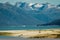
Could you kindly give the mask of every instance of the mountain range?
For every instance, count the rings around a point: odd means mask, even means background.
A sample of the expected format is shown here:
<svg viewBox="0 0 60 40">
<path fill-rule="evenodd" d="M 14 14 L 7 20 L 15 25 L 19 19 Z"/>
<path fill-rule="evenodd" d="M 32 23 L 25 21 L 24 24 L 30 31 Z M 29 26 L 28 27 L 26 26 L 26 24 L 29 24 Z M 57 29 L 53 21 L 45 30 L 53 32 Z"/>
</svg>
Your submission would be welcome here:
<svg viewBox="0 0 60 40">
<path fill-rule="evenodd" d="M 44 24 L 52 22 L 52 21 L 60 19 L 60 5 L 53 5 L 49 3 L 33 3 L 19 2 L 15 2 L 17 3 L 13 5 L 8 2 L 4 3 L 0 3 L 0 26 L 1 26 L 5 25 L 3 26 L 7 25 L 5 26 L 12 25 L 31 25 Z M 57 24 L 58 24 L 58 23 L 57 22 Z"/>
</svg>

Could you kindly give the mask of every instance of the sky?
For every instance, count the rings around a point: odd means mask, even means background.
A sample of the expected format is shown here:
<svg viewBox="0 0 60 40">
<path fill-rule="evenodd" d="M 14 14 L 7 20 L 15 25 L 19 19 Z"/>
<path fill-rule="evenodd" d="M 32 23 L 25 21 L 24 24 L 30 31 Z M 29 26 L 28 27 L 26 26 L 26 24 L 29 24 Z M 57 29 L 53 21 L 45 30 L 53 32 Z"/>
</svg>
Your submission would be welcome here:
<svg viewBox="0 0 60 40">
<path fill-rule="evenodd" d="M 4 3 L 5 2 L 9 2 L 13 4 L 17 2 L 22 2 L 33 3 L 46 3 L 46 2 L 57 5 L 60 4 L 60 0 L 0 0 L 0 2 Z"/>
</svg>

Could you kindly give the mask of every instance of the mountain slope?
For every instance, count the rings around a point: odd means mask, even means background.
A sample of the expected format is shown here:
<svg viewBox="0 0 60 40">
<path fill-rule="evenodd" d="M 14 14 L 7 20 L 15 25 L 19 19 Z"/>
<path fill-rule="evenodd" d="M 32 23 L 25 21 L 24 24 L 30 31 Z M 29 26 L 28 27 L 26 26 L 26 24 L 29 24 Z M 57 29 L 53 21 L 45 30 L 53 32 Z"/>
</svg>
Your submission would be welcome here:
<svg viewBox="0 0 60 40">
<path fill-rule="evenodd" d="M 24 24 L 29 25 L 42 23 L 42 22 L 36 19 L 30 15 L 26 14 L 26 12 L 25 11 L 21 9 L 16 7 L 9 4 L 7 5 L 8 4 L 3 4 L 1 5 L 0 6 L 0 17 L 1 21 L 0 19 L 0 25 L 20 25 Z"/>
<path fill-rule="evenodd" d="M 43 24 L 51 22 L 53 20 L 60 19 L 60 10 L 58 5 L 58 7 L 54 5 L 51 5 L 47 3 L 43 4 L 40 4 L 36 3 L 35 5 L 35 3 L 31 5 L 28 3 L 24 3 L 26 2 L 22 3 L 16 3 L 16 5 L 12 5 L 9 3 L 0 3 L 0 26 L 7 25 L 32 25 Z M 29 7 L 29 5 L 30 5 L 30 6 Z"/>
<path fill-rule="evenodd" d="M 45 25 L 60 25 L 60 19 L 56 20 L 55 20 Z"/>
</svg>

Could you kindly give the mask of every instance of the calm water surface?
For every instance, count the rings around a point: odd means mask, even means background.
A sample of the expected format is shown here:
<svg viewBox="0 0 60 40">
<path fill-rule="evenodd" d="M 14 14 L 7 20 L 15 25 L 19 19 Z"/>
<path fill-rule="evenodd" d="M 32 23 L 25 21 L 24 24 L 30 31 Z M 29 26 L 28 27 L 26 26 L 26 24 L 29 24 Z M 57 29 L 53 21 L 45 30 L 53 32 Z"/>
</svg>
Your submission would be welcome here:
<svg viewBox="0 0 60 40">
<path fill-rule="evenodd" d="M 28 38 L 16 37 L 12 37 L 4 36 L 0 36 L 0 40 L 60 40 L 60 39 L 56 39 L 50 38 Z"/>
<path fill-rule="evenodd" d="M 38 29 L 36 30 L 40 29 L 38 30 L 43 29 L 52 29 L 56 28 L 54 29 L 60 28 L 60 26 L 55 26 L 57 25 L 51 26 L 42 26 L 30 25 L 22 25 L 20 26 L 0 26 L 0 30 L 29 30 L 33 29 L 31 30 Z"/>
</svg>

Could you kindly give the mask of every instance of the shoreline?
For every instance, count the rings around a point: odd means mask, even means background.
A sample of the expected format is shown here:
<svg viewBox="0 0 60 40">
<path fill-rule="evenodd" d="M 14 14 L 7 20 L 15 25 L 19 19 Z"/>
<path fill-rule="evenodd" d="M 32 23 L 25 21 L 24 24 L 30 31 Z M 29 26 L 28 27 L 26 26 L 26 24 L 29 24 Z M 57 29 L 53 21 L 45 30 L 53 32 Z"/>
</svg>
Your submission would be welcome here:
<svg viewBox="0 0 60 40">
<path fill-rule="evenodd" d="M 50 28 L 52 29 L 48 28 L 50 29 L 20 29 L 23 30 L 60 30 L 60 28 Z M 18 30 L 0 30 L 1 31 L 20 31 Z"/>
</svg>

